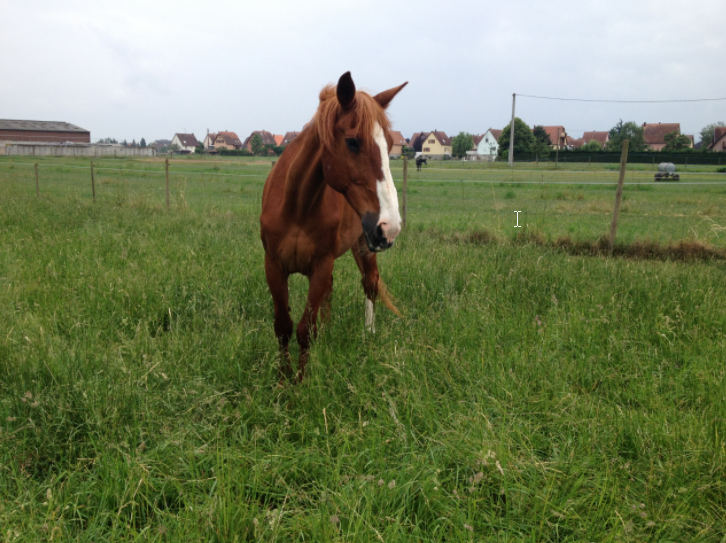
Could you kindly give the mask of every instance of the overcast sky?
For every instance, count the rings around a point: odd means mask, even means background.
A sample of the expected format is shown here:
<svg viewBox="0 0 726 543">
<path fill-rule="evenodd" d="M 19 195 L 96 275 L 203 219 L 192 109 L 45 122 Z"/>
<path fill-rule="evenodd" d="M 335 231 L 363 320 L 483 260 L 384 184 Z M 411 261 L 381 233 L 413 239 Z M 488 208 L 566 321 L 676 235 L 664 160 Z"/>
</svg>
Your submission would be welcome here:
<svg viewBox="0 0 726 543">
<path fill-rule="evenodd" d="M 315 111 L 319 90 L 349 69 L 358 87 L 376 92 L 410 81 L 388 109 L 396 129 L 409 138 L 414 131 L 439 129 L 453 135 L 461 131 L 483 133 L 488 127 L 501 128 L 510 121 L 512 93 L 561 97 L 635 100 L 715 98 L 726 97 L 726 2 L 722 0 L 679 1 L 621 0 L 565 2 L 507 1 L 333 1 L 323 0 L 259 2 L 115 1 L 0 1 L 0 118 L 66 121 L 90 130 L 92 139 L 170 139 L 175 132 L 192 132 L 200 139 L 209 131 L 234 130 L 243 139 L 253 130 L 268 130 L 276 134 L 301 129 Z M 520 98 L 516 114 L 529 124 L 564 125 L 570 135 L 579 138 L 584 130 L 609 130 L 617 121 L 680 122 L 683 133 L 696 134 L 708 123 L 726 120 L 726 101 L 685 104 L 592 104 Z"/>
</svg>

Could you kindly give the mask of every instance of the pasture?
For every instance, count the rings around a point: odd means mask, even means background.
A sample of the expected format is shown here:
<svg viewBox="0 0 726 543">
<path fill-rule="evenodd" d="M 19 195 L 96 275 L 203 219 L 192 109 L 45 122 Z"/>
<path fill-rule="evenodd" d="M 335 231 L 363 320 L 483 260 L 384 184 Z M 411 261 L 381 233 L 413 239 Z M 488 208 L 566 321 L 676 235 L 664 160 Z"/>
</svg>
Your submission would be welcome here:
<svg viewBox="0 0 726 543">
<path fill-rule="evenodd" d="M 39 160 L 41 198 L 36 197 L 32 161 L 2 157 L 0 164 L 0 538 L 6 542 L 56 541 L 722 541 L 726 535 L 726 410 L 723 363 L 726 358 L 726 268 L 723 260 L 644 260 L 573 255 L 532 239 L 595 241 L 609 230 L 617 173 L 614 169 L 520 165 L 514 170 L 483 164 L 440 163 L 409 175 L 408 224 L 393 249 L 379 256 L 380 271 L 404 316 L 400 319 L 378 305 L 375 337 L 364 332 L 364 298 L 357 269 L 349 254 L 336 262 L 333 312 L 313 346 L 304 384 L 277 387 L 277 345 L 272 328 L 272 304 L 264 277 L 258 220 L 262 185 L 271 164 L 247 160 L 172 161 L 170 210 L 165 205 L 162 161 L 95 160 L 97 203 L 92 203 L 89 160 Z M 618 232 L 618 243 L 688 241 L 726 248 L 726 177 L 706 167 L 682 175 L 680 184 L 653 184 L 651 168 L 634 166 L 628 173 Z M 302 312 L 306 281 L 297 275 L 290 283 L 294 318 Z M 394 180 L 400 180 L 400 163 L 393 163 Z M 517 230 L 513 210 L 522 210 Z"/>
</svg>

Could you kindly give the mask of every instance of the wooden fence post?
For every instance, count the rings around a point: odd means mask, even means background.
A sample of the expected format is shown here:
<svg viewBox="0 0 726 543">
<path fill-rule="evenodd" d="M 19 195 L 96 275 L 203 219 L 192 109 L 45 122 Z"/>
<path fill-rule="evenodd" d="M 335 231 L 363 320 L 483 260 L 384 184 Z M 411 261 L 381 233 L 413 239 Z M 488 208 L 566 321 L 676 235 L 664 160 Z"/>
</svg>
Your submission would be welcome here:
<svg viewBox="0 0 726 543">
<path fill-rule="evenodd" d="M 38 164 L 39 163 L 35 162 L 35 168 L 36 188 L 36 196 L 39 197 L 39 181 Z"/>
<path fill-rule="evenodd" d="M 91 163 L 91 170 L 92 190 L 93 200 L 94 204 L 96 201 L 95 186 L 94 165 L 92 160 Z"/>
<path fill-rule="evenodd" d="M 407 188 L 408 166 L 408 157 L 404 155 L 403 170 L 402 198 L 402 217 L 403 227 L 407 226 L 406 225 L 407 205 Z"/>
<path fill-rule="evenodd" d="M 167 157 L 165 160 L 166 183 L 166 201 L 167 209 L 171 208 L 170 207 L 169 186 L 169 160 Z"/>
<path fill-rule="evenodd" d="M 616 233 L 623 188 L 625 174 L 628 154 L 629 140 L 623 140 L 620 165 L 620 171 L 617 189 L 613 216 L 608 246 L 609 255 L 613 254 Z"/>
</svg>

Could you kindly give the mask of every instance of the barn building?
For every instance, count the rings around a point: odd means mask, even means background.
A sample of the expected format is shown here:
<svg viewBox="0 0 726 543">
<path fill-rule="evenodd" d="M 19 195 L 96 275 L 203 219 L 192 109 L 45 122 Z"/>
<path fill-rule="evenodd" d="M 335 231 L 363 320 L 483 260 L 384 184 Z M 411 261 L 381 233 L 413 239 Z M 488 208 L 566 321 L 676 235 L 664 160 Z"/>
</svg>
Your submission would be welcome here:
<svg viewBox="0 0 726 543">
<path fill-rule="evenodd" d="M 0 141 L 47 143 L 91 143 L 90 131 L 84 129 L 72 124 L 64 122 L 20 120 L 8 120 L 0 119 Z"/>
</svg>

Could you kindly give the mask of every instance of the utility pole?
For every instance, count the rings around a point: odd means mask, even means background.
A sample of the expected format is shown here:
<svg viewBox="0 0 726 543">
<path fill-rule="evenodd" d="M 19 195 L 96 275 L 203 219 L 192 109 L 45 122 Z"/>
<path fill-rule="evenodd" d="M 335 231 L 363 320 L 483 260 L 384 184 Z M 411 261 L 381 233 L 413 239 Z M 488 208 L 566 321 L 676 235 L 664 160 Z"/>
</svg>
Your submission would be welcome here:
<svg viewBox="0 0 726 543">
<path fill-rule="evenodd" d="M 513 167 L 513 158 L 514 135 L 515 111 L 516 93 L 513 93 L 513 97 L 512 114 L 510 126 L 510 141 L 508 155 L 508 166 Z"/>
<path fill-rule="evenodd" d="M 559 160 L 558 160 L 560 144 L 560 131 L 559 126 L 557 132 L 556 152 L 556 167 L 557 169 L 558 165 Z"/>
</svg>

